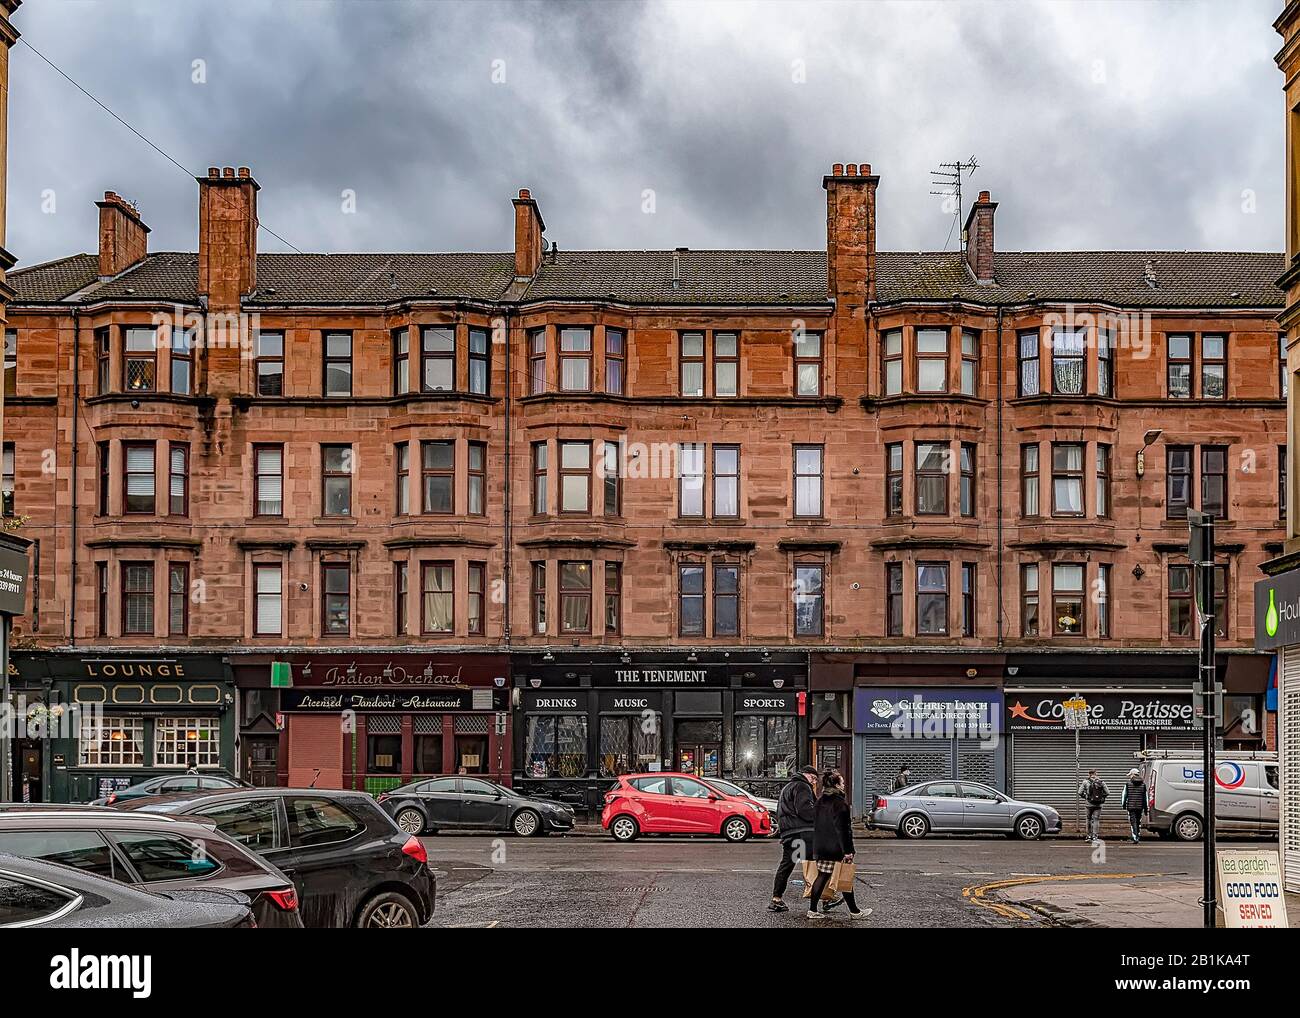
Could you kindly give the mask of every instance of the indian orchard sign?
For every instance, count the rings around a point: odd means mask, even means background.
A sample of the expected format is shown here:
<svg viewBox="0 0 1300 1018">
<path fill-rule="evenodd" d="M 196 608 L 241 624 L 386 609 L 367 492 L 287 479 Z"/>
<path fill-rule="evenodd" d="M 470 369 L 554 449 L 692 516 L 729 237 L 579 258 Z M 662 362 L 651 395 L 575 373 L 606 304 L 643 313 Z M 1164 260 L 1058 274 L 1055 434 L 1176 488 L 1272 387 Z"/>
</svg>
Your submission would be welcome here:
<svg viewBox="0 0 1300 1018">
<path fill-rule="evenodd" d="M 1256 582 L 1254 602 L 1255 606 L 1254 618 L 1255 650 L 1268 651 L 1284 646 L 1300 644 L 1300 569 L 1293 570 Z"/>
<path fill-rule="evenodd" d="M 1087 728 L 1094 730 L 1131 731 L 1190 731 L 1195 729 L 1192 695 L 1159 691 L 1118 693 L 1089 691 L 1086 697 Z M 1066 730 L 1066 704 L 1074 699 L 1074 694 L 1042 691 L 1010 689 L 1006 691 L 1006 727 L 1008 731 Z"/>
</svg>

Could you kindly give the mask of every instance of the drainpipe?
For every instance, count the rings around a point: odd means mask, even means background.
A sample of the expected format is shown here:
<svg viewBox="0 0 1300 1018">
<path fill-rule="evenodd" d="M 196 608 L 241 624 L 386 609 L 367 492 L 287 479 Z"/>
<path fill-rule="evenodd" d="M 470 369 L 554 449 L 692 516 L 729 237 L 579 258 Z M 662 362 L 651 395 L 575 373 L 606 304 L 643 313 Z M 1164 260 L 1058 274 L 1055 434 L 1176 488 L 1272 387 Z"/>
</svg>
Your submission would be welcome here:
<svg viewBox="0 0 1300 1018">
<path fill-rule="evenodd" d="M 78 502 L 79 410 L 81 401 L 80 384 L 80 336 L 79 308 L 72 307 L 72 317 L 74 333 L 73 358 L 74 391 L 71 446 L 71 507 L 70 535 L 71 549 L 71 576 L 68 644 L 76 646 L 78 555 L 78 524 L 79 506 Z"/>
<path fill-rule="evenodd" d="M 508 649 L 511 643 L 511 596 L 513 551 L 512 544 L 512 461 L 513 432 L 512 427 L 512 393 L 513 385 L 511 312 L 507 310 L 504 321 L 506 350 L 505 355 L 504 433 L 505 467 L 503 530 L 503 574 L 504 590 L 503 613 L 503 640 Z"/>
<path fill-rule="evenodd" d="M 997 352 L 996 413 L 997 447 L 996 453 L 997 467 L 997 505 L 996 509 L 997 553 L 997 648 L 1002 649 L 1004 638 L 1004 480 L 1003 474 L 1004 452 L 1003 419 L 1004 415 L 1003 374 L 1003 309 L 1000 305 L 997 310 L 996 339 Z"/>
</svg>

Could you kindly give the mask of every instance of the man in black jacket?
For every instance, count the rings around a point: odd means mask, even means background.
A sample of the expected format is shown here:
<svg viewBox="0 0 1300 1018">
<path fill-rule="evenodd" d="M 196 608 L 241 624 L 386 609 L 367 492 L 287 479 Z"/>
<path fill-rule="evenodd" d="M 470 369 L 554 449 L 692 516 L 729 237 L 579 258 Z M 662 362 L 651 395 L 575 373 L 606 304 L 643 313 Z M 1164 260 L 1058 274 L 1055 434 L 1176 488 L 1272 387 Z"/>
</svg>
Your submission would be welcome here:
<svg viewBox="0 0 1300 1018">
<path fill-rule="evenodd" d="M 789 911 L 783 900 L 789 878 L 796 865 L 812 858 L 812 839 L 815 814 L 815 795 L 814 784 L 817 773 L 815 766 L 806 765 L 784 786 L 779 796 L 777 819 L 782 847 L 782 856 L 776 872 L 772 897 L 768 910 L 775 912 Z"/>
</svg>

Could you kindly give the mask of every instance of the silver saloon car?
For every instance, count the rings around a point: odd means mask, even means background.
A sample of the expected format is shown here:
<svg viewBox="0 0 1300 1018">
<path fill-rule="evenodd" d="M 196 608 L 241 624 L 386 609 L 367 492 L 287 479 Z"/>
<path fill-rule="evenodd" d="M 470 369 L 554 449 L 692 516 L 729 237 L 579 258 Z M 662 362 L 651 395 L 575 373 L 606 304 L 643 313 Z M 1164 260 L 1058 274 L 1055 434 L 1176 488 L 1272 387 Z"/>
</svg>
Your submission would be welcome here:
<svg viewBox="0 0 1300 1018">
<path fill-rule="evenodd" d="M 873 829 L 892 830 L 901 838 L 918 839 L 933 831 L 937 833 L 999 833 L 1030 840 L 1061 831 L 1061 817 L 1050 806 L 1016 800 L 985 785 L 968 781 L 939 780 L 915 784 L 891 793 L 883 793 L 876 797 L 867 823 Z"/>
</svg>

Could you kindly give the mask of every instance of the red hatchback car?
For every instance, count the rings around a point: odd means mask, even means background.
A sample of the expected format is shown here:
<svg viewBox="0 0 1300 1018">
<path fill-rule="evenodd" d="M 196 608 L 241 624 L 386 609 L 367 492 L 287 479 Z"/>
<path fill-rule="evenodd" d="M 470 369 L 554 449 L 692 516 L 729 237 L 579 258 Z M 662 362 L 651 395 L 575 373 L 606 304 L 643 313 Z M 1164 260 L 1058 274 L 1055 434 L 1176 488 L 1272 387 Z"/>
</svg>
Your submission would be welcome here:
<svg viewBox="0 0 1300 1018">
<path fill-rule="evenodd" d="M 621 775 L 616 786 L 606 793 L 601 823 L 617 841 L 631 842 L 644 833 L 719 835 L 732 842 L 743 842 L 752 835 L 771 835 L 772 820 L 766 809 L 749 799 L 727 794 L 693 775 L 683 773 L 657 772 L 656 773 Z"/>
</svg>

